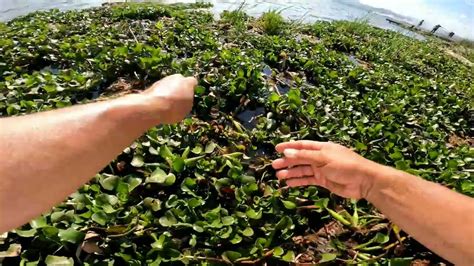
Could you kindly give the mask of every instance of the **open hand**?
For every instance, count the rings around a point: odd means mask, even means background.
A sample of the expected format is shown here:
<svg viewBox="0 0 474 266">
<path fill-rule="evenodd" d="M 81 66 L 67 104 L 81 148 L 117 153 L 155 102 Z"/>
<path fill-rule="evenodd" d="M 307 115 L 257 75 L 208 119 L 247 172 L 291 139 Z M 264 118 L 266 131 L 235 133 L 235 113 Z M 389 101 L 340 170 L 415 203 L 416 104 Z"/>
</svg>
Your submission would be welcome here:
<svg viewBox="0 0 474 266">
<path fill-rule="evenodd" d="M 197 80 L 193 77 L 184 77 L 178 73 L 164 78 L 154 84 L 141 94 L 147 96 L 147 102 L 154 113 L 158 113 L 158 118 L 160 123 L 169 124 L 176 123 L 182 120 L 190 111 L 193 105 L 194 93 L 194 89 L 197 84 Z"/>
<path fill-rule="evenodd" d="M 278 171 L 277 176 L 279 180 L 285 180 L 288 186 L 292 187 L 299 186 L 317 185 L 326 188 L 334 193 L 344 197 L 357 199 L 362 198 L 366 198 L 370 192 L 373 181 L 373 175 L 369 174 L 379 165 L 362 157 L 351 150 L 341 145 L 330 142 L 303 141 L 297 141 L 282 143 L 276 146 L 277 152 L 283 153 L 285 157 L 275 160 L 271 165 Z"/>
</svg>

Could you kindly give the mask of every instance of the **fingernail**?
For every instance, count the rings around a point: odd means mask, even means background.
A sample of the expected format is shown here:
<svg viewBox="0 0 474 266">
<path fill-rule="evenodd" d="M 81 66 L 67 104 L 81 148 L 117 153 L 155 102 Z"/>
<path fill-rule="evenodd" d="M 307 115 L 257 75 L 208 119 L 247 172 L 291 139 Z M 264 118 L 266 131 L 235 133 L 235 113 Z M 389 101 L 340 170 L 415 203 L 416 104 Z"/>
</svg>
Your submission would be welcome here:
<svg viewBox="0 0 474 266">
<path fill-rule="evenodd" d="M 298 151 L 295 149 L 285 149 L 283 152 L 286 157 L 295 157 Z"/>
</svg>

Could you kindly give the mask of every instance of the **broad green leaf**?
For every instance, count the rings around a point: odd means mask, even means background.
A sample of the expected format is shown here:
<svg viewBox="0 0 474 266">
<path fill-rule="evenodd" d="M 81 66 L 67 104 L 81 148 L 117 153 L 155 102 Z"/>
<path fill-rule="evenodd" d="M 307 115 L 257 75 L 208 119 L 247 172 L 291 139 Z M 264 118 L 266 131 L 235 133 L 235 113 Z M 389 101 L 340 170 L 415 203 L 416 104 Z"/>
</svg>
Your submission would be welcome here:
<svg viewBox="0 0 474 266">
<path fill-rule="evenodd" d="M 134 167 L 140 168 L 141 167 L 144 165 L 143 157 L 140 155 L 135 155 L 132 160 L 130 164 Z"/>
<path fill-rule="evenodd" d="M 151 244 L 151 247 L 156 249 L 161 250 L 164 248 L 165 244 L 166 241 L 168 237 L 164 234 L 162 234 L 155 242 Z"/>
<path fill-rule="evenodd" d="M 249 237 L 253 236 L 254 234 L 254 232 L 252 228 L 250 227 L 248 227 L 241 232 L 242 234 L 243 235 Z"/>
<path fill-rule="evenodd" d="M 48 266 L 72 266 L 74 265 L 74 261 L 73 258 L 58 256 L 48 255 L 45 260 L 45 264 Z"/>
<path fill-rule="evenodd" d="M 211 141 L 209 141 L 206 146 L 205 149 L 205 153 L 209 154 L 213 152 L 217 146 L 217 144 L 215 142 Z"/>
<path fill-rule="evenodd" d="M 241 242 L 242 241 L 242 237 L 238 234 L 233 235 L 235 236 L 229 241 L 233 244 L 237 244 Z"/>
<path fill-rule="evenodd" d="M 41 228 L 47 226 L 47 222 L 45 217 L 43 216 L 41 216 L 33 220 L 29 223 L 31 227 L 36 229 L 37 228 Z"/>
<path fill-rule="evenodd" d="M 296 208 L 296 204 L 295 203 L 291 201 L 281 200 L 281 201 L 286 209 L 294 209 Z"/>
<path fill-rule="evenodd" d="M 225 260 L 230 261 L 228 262 L 233 262 L 242 257 L 242 254 L 238 252 L 232 251 L 226 251 L 222 254 L 222 258 Z"/>
<path fill-rule="evenodd" d="M 148 178 L 147 176 L 145 183 L 156 183 L 163 184 L 166 180 L 168 174 L 163 170 L 161 168 L 157 167 L 151 174 Z"/>
<path fill-rule="evenodd" d="M 226 217 L 222 217 L 222 221 L 223 225 L 232 225 L 235 221 L 235 219 L 231 216 L 224 216 Z"/>
<path fill-rule="evenodd" d="M 219 236 L 220 238 L 225 239 L 229 238 L 233 231 L 232 227 L 228 226 L 230 227 L 227 227 L 221 230 L 221 234 Z"/>
<path fill-rule="evenodd" d="M 145 183 L 156 183 L 168 186 L 172 185 L 176 181 L 176 177 L 174 174 L 170 173 L 168 174 L 160 168 L 156 168 L 154 172 L 148 177 L 146 178 Z"/>
<path fill-rule="evenodd" d="M 91 218 L 92 220 L 100 225 L 104 226 L 107 222 L 108 221 L 108 217 L 106 213 L 102 211 L 100 211 L 95 213 L 94 213 Z"/>
<path fill-rule="evenodd" d="M 3 258 L 13 257 L 17 257 L 20 256 L 22 248 L 23 247 L 19 244 L 10 244 L 8 249 L 5 251 L 0 251 L 0 263 L 2 262 Z"/>
<path fill-rule="evenodd" d="M 381 233 L 377 233 L 373 240 L 375 242 L 380 244 L 384 244 L 388 242 L 390 239 L 391 238 L 387 235 Z"/>
<path fill-rule="evenodd" d="M 320 261 L 317 262 L 319 263 L 323 263 L 335 260 L 336 259 L 338 255 L 333 253 L 323 253 L 322 255 L 321 253 L 321 257 Z"/>
<path fill-rule="evenodd" d="M 114 189 L 116 186 L 118 181 L 118 177 L 116 176 L 101 176 L 101 177 L 99 180 L 100 183 L 103 188 L 110 191 L 114 190 Z"/>
<path fill-rule="evenodd" d="M 200 145 L 198 145 L 194 147 L 191 151 L 193 153 L 197 155 L 198 155 L 202 154 L 203 150 L 202 146 Z"/>
<path fill-rule="evenodd" d="M 23 237 L 31 237 L 35 236 L 35 235 L 37 231 L 34 227 L 33 229 L 27 230 L 19 230 L 17 229 L 14 231 L 18 236 Z"/>
<path fill-rule="evenodd" d="M 174 215 L 169 211 L 167 211 L 164 216 L 163 216 L 159 218 L 159 222 L 162 226 L 167 227 L 169 227 L 176 224 L 177 222 L 177 221 Z"/>
<path fill-rule="evenodd" d="M 295 255 L 293 251 L 291 250 L 289 250 L 283 257 L 282 255 L 282 259 L 287 262 L 293 262 L 295 258 Z"/>
<path fill-rule="evenodd" d="M 130 193 L 132 191 L 142 183 L 142 179 L 140 178 L 136 178 L 132 177 L 128 179 L 128 184 L 130 185 L 129 190 Z"/>
<path fill-rule="evenodd" d="M 248 209 L 246 212 L 247 216 L 251 219 L 253 219 L 257 220 L 261 219 L 262 215 L 262 210 L 256 211 L 253 209 Z"/>
<path fill-rule="evenodd" d="M 364 143 L 357 141 L 355 147 L 356 149 L 360 151 L 364 151 L 367 150 L 367 147 Z"/>
<path fill-rule="evenodd" d="M 176 171 L 178 173 L 182 172 L 185 168 L 185 163 L 184 159 L 180 157 L 176 157 L 173 162 L 172 166 L 174 171 Z"/>
<path fill-rule="evenodd" d="M 193 226 L 193 230 L 195 230 L 195 231 L 200 233 L 204 232 L 204 230 L 202 226 L 195 224 Z"/>
<path fill-rule="evenodd" d="M 84 239 L 85 235 L 84 233 L 71 228 L 65 230 L 59 229 L 59 231 L 58 235 L 61 241 L 65 242 L 69 242 L 75 244 L 79 243 Z"/>
<path fill-rule="evenodd" d="M 144 206 L 145 206 L 156 212 L 157 211 L 161 210 L 161 201 L 158 199 L 153 198 L 149 197 L 148 197 L 143 200 Z"/>
<path fill-rule="evenodd" d="M 171 159 L 171 161 L 174 157 L 173 153 L 171 151 L 168 146 L 164 145 L 160 147 L 160 156 L 164 159 Z"/>
<path fill-rule="evenodd" d="M 273 256 L 279 257 L 283 255 L 284 253 L 284 249 L 282 247 L 278 246 L 279 247 L 275 247 L 273 252 Z"/>
<path fill-rule="evenodd" d="M 196 235 L 193 234 L 191 237 L 190 241 L 189 239 L 189 244 L 191 247 L 195 247 L 197 243 L 197 239 Z"/>
</svg>

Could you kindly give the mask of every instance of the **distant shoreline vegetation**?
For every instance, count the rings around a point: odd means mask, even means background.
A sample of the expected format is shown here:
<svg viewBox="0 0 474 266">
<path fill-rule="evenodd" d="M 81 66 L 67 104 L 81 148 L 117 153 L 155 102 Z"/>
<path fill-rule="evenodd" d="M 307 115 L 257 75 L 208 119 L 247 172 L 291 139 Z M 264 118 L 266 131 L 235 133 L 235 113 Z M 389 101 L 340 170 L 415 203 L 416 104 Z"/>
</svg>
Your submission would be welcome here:
<svg viewBox="0 0 474 266">
<path fill-rule="evenodd" d="M 474 196 L 474 183 L 472 179 L 474 91 L 472 48 L 428 37 L 424 42 L 358 22 L 339 21 L 305 24 L 283 19 L 279 11 L 269 11 L 257 18 L 249 16 L 241 9 L 223 12 L 218 20 L 207 9 L 207 4 L 118 4 L 95 8 L 62 12 L 55 10 L 35 12 L 0 25 L 0 116 L 5 117 L 27 114 L 139 92 L 157 80 L 174 73 L 196 76 L 199 80 L 192 114 L 180 124 L 154 127 L 128 147 L 88 183 L 50 211 L 13 231 L 0 235 L 0 263 L 7 265 L 195 265 L 294 265 L 324 263 L 339 265 L 352 264 L 374 264 L 447 263 L 414 240 L 366 202 L 343 199 L 322 188 L 312 187 L 292 189 L 278 183 L 270 163 L 278 157 L 273 146 L 283 141 L 306 139 L 337 142 L 349 146 L 367 158 L 423 177 L 470 196 Z"/>
</svg>

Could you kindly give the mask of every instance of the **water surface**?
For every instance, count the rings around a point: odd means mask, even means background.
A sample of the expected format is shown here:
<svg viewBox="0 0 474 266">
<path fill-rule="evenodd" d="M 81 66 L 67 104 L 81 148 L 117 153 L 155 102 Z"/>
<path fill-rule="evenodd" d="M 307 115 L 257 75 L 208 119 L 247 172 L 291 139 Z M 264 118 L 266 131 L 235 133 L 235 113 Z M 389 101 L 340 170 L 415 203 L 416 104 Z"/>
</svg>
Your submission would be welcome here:
<svg viewBox="0 0 474 266">
<path fill-rule="evenodd" d="M 396 14 L 388 10 L 380 9 L 361 4 L 356 0 L 291 0 L 287 1 L 281 0 L 247 0 L 245 3 L 245 10 L 249 15 L 257 16 L 264 12 L 272 9 L 281 10 L 283 15 L 288 18 L 294 20 L 300 20 L 306 22 L 313 22 L 319 20 L 362 20 L 378 27 L 398 31 L 406 35 L 419 39 L 425 39 L 420 35 L 386 22 L 386 18 L 390 18 L 411 23 L 416 23 L 413 19 Z M 8 21 L 18 16 L 25 15 L 31 12 L 39 10 L 45 10 L 55 8 L 62 10 L 78 9 L 99 6 L 103 3 L 116 1 L 92 0 L 0 0 L 1 5 L 0 10 L 0 21 Z M 215 14 L 219 14 L 225 10 L 234 10 L 238 8 L 243 1 L 221 0 L 204 1 L 214 5 L 212 9 Z M 174 3 L 179 2 L 184 3 L 203 2 L 203 1 L 183 0 L 160 0 L 154 2 L 167 3 Z M 136 0 L 133 2 L 143 2 L 140 0 Z"/>
</svg>

